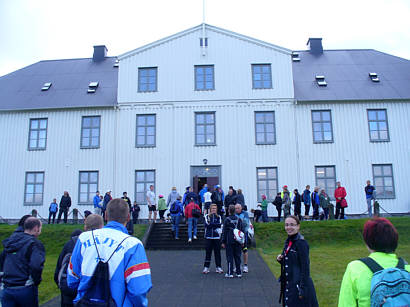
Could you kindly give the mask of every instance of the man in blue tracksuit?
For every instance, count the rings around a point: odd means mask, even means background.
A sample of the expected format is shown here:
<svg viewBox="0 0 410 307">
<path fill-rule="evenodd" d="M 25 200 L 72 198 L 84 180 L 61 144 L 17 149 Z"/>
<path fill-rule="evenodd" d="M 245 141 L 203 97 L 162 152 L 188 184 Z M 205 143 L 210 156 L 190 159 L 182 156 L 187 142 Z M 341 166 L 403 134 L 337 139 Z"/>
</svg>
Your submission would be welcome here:
<svg viewBox="0 0 410 307">
<path fill-rule="evenodd" d="M 150 268 L 145 252 L 144 247 L 139 239 L 135 237 L 129 236 L 125 226 L 130 218 L 128 205 L 123 199 L 114 199 L 107 204 L 106 214 L 108 222 L 104 228 L 91 231 L 84 232 L 79 236 L 72 254 L 71 260 L 68 269 L 67 282 L 69 287 L 78 291 L 74 304 L 85 298 L 86 293 L 94 301 L 100 300 L 105 295 L 96 291 L 90 291 L 91 279 L 99 261 L 108 262 L 109 271 L 111 296 L 117 306 L 129 307 L 132 306 L 148 306 L 147 294 L 150 290 L 152 286 Z"/>
<path fill-rule="evenodd" d="M 96 194 L 93 199 L 94 211 L 95 214 L 101 215 L 101 210 L 102 208 L 100 204 L 101 200 L 99 191 L 96 191 Z"/>
</svg>

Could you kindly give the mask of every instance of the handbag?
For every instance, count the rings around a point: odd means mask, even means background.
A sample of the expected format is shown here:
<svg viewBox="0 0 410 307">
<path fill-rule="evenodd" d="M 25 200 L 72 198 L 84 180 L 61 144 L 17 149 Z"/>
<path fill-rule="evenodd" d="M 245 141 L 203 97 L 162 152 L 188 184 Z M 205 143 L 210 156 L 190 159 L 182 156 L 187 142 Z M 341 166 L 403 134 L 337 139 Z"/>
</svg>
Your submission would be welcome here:
<svg viewBox="0 0 410 307">
<path fill-rule="evenodd" d="M 348 207 L 347 201 L 343 198 L 340 202 L 340 204 L 341 208 L 345 208 Z"/>
</svg>

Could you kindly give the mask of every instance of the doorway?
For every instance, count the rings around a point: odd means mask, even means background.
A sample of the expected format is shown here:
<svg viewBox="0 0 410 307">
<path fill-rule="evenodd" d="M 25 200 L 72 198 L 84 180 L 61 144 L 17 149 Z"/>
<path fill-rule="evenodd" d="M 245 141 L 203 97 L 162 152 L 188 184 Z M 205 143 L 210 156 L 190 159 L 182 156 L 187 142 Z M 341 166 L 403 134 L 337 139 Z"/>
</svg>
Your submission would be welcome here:
<svg viewBox="0 0 410 307">
<path fill-rule="evenodd" d="M 201 189 L 207 184 L 208 190 L 213 191 L 215 185 L 220 184 L 220 172 L 221 174 L 220 166 L 191 166 L 191 170 L 192 186 L 195 193 L 198 194 Z"/>
</svg>

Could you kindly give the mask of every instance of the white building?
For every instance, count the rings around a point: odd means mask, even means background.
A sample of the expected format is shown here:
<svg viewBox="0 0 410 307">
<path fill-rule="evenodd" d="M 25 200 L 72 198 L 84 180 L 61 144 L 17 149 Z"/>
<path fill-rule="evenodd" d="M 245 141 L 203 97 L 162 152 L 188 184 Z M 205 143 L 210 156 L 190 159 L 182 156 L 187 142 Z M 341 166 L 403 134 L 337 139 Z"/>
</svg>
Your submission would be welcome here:
<svg viewBox="0 0 410 307">
<path fill-rule="evenodd" d="M 53 198 L 59 199 L 64 190 L 70 191 L 74 209 L 89 210 L 95 190 L 111 190 L 117 198 L 126 190 L 131 198 L 143 204 L 148 186 L 154 183 L 157 193 L 167 196 L 172 186 L 176 186 L 181 194 L 186 186 L 193 185 L 196 190 L 206 183 L 212 186 L 219 182 L 226 192 L 229 185 L 243 189 L 248 207 L 254 208 L 263 193 L 271 200 L 284 184 L 302 191 L 306 184 L 322 186 L 332 194 L 336 179 L 340 180 L 348 192 L 348 214 L 358 214 L 367 210 L 363 190 L 367 178 L 375 182 L 382 206 L 389 212 L 410 213 L 410 195 L 406 186 L 408 181 L 410 149 L 405 135 L 410 129 L 410 61 L 371 50 L 349 50 L 323 51 L 320 39 L 310 39 L 310 51 L 296 52 L 209 25 L 201 25 L 118 56 L 119 62 L 105 56 L 106 47 L 96 46 L 93 59 L 49 61 L 40 62 L 0 78 L 1 171 L 3 175 L 0 180 L 3 191 L 0 201 L 0 217 L 17 218 L 35 208 L 43 217 L 48 214 L 48 206 Z M 51 87 L 42 89 L 45 82 L 52 82 Z M 269 215 L 277 215 L 274 209 L 270 206 Z M 143 206 L 141 215 L 145 218 L 147 209 Z"/>
</svg>

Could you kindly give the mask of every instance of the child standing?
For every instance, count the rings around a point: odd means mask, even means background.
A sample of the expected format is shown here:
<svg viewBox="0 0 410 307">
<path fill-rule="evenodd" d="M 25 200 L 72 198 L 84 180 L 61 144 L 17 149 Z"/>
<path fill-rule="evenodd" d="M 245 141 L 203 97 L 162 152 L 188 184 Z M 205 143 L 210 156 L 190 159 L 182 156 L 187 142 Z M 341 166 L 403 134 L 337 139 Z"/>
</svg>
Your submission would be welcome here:
<svg viewBox="0 0 410 307">
<path fill-rule="evenodd" d="M 167 206 L 163 195 L 160 194 L 159 197 L 158 203 L 158 207 L 160 218 L 160 222 L 164 222 L 164 214 L 167 209 Z"/>
<path fill-rule="evenodd" d="M 236 273 L 236 277 L 240 278 L 242 277 L 241 266 L 241 256 L 242 248 L 241 244 L 236 241 L 234 237 L 234 230 L 235 228 L 243 232 L 243 228 L 241 219 L 235 216 L 235 205 L 230 205 L 228 209 L 228 215 L 225 220 L 223 228 L 222 239 L 222 247 L 226 249 L 226 256 L 227 260 L 228 268 L 225 278 L 233 278 L 233 264 L 235 260 Z"/>
<path fill-rule="evenodd" d="M 254 220 L 255 222 L 259 222 L 259 220 L 262 214 L 261 205 L 261 203 L 258 203 L 256 209 L 251 209 L 251 213 L 255 214 L 254 215 Z"/>
<path fill-rule="evenodd" d="M 58 206 L 56 202 L 56 199 L 54 198 L 52 203 L 50 205 L 49 209 L 49 213 L 48 224 L 50 224 L 51 217 L 53 218 L 52 222 L 54 225 L 55 221 L 56 214 L 58 210 Z"/>
<path fill-rule="evenodd" d="M 209 269 L 212 255 L 212 251 L 214 251 L 215 262 L 216 266 L 216 272 L 220 274 L 224 272 L 221 267 L 221 256 L 220 252 L 221 248 L 221 240 L 222 227 L 222 218 L 217 213 L 217 205 L 213 204 L 210 207 L 210 213 L 205 216 L 205 228 L 206 250 L 206 254 L 203 272 L 205 274 L 209 273 Z"/>
<path fill-rule="evenodd" d="M 262 195 L 261 210 L 262 208 L 262 219 L 264 223 L 267 222 L 268 222 L 268 213 L 267 215 L 268 201 L 267 203 L 266 196 L 264 195 Z"/>
<path fill-rule="evenodd" d="M 138 202 L 134 201 L 132 209 L 132 216 L 133 224 L 136 224 L 138 220 L 139 217 L 140 207 L 137 203 Z"/>
</svg>

